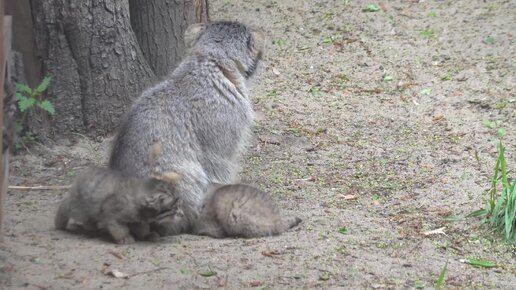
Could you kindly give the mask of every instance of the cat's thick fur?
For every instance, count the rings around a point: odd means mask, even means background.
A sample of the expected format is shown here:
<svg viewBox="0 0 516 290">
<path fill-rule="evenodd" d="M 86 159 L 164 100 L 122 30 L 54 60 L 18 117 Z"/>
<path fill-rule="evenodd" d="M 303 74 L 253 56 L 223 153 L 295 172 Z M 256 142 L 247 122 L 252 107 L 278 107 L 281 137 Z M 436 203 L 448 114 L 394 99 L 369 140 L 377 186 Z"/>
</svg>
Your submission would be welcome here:
<svg viewBox="0 0 516 290">
<path fill-rule="evenodd" d="M 199 235 L 204 235 L 216 238 L 234 237 L 251 238 L 278 235 L 300 223 L 302 219 L 296 218 L 283 218 L 279 209 L 270 195 L 251 186 L 242 184 L 236 184 L 226 185 L 214 184 L 208 191 L 203 206 L 200 219 L 195 222 L 193 233 Z"/>
<path fill-rule="evenodd" d="M 232 183 L 236 173 L 240 156 L 250 133 L 253 112 L 247 86 L 248 79 L 254 74 L 261 59 L 264 46 L 264 38 L 262 33 L 237 22 L 215 22 L 208 24 L 199 24 L 191 26 L 186 33 L 187 42 L 192 46 L 184 59 L 168 78 L 147 90 L 135 101 L 121 125 L 114 141 L 109 163 L 109 167 L 127 176 L 147 177 L 169 171 L 178 173 L 182 178 L 177 185 L 179 196 L 183 202 L 184 219 L 164 218 L 157 223 L 155 228 L 163 235 L 168 235 L 188 232 L 191 228 L 191 221 L 198 218 L 204 195 L 210 183 Z M 161 146 L 160 154 L 153 162 L 149 162 L 147 157 L 150 149 L 157 141 Z"/>
<path fill-rule="evenodd" d="M 66 230 L 70 219 L 77 223 L 81 224 L 84 229 L 91 230 L 104 229 L 110 234 L 116 243 L 125 244 L 134 242 L 135 238 L 139 240 L 155 239 L 160 236 L 150 230 L 150 223 L 163 216 L 172 216 L 177 217 L 180 200 L 171 191 L 179 176 L 170 173 L 157 178 L 129 178 L 106 168 L 90 167 L 77 177 L 68 194 L 60 204 L 55 217 L 55 225 L 57 229 Z"/>
</svg>

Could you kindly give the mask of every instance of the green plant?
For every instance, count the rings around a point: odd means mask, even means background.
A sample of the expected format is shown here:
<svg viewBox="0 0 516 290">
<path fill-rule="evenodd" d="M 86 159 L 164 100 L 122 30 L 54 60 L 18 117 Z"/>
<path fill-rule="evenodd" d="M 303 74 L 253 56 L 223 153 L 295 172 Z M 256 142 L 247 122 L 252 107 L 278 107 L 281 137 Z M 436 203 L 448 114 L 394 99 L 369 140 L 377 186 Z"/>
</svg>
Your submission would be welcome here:
<svg viewBox="0 0 516 290">
<path fill-rule="evenodd" d="M 380 10 L 381 9 L 377 6 L 379 5 L 373 4 L 369 4 L 364 8 L 361 10 L 364 12 L 376 12 Z"/>
<path fill-rule="evenodd" d="M 496 39 L 492 37 L 487 37 L 482 41 L 487 44 L 492 44 L 496 42 Z"/>
<path fill-rule="evenodd" d="M 498 156 L 493 175 L 491 178 L 491 188 L 488 193 L 487 205 L 485 209 L 477 210 L 469 215 L 470 217 L 483 216 L 482 222 L 486 223 L 496 231 L 504 234 L 506 239 L 509 243 L 516 244 L 516 178 L 510 183 L 505 157 L 505 148 L 500 140 L 497 145 Z"/>
<path fill-rule="evenodd" d="M 423 30 L 419 32 L 419 35 L 426 37 L 429 37 L 434 36 L 435 32 L 433 29 L 425 29 L 427 30 Z"/>
<path fill-rule="evenodd" d="M 445 274 L 446 274 L 448 261 L 446 261 L 446 262 L 443 268 L 442 268 L 439 276 L 434 287 L 435 290 L 440 290 L 444 282 Z"/>
<path fill-rule="evenodd" d="M 309 92 L 312 96 L 317 97 L 322 96 L 322 92 L 320 91 L 320 87 L 316 86 L 312 86 L 314 87 L 310 88 Z"/>
<path fill-rule="evenodd" d="M 15 98 L 18 108 L 22 114 L 15 123 L 15 131 L 19 137 L 16 142 L 15 145 L 17 149 L 24 147 L 25 148 L 30 143 L 35 142 L 35 137 L 33 133 L 29 131 L 24 131 L 24 125 L 26 122 L 26 115 L 28 111 L 39 109 L 51 115 L 55 115 L 55 110 L 53 104 L 48 100 L 44 98 L 43 94 L 48 88 L 51 78 L 47 75 L 35 89 L 31 89 L 27 84 L 15 83 L 16 92 L 15 90 Z"/>
</svg>

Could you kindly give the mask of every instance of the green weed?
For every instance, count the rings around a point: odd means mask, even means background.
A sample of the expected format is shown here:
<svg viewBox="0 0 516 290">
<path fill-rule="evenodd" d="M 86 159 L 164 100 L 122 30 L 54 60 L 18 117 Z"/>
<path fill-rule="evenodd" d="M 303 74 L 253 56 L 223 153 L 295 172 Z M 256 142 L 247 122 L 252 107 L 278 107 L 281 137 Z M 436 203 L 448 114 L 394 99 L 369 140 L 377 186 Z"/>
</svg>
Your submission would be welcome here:
<svg viewBox="0 0 516 290">
<path fill-rule="evenodd" d="M 312 96 L 317 97 L 322 96 L 322 92 L 320 91 L 320 87 L 316 86 L 312 86 L 314 87 L 310 88 L 309 92 Z"/>
<path fill-rule="evenodd" d="M 442 269 L 434 287 L 435 290 L 439 290 L 443 284 L 444 283 L 445 273 L 446 275 L 448 261 L 447 260 L 443 268 Z"/>
<path fill-rule="evenodd" d="M 429 37 L 434 36 L 435 32 L 433 29 L 425 29 L 427 30 L 423 30 L 419 32 L 419 35 L 426 37 Z"/>
<path fill-rule="evenodd" d="M 470 217 L 483 216 L 482 222 L 487 224 L 497 232 L 504 234 L 507 241 L 512 244 L 516 244 L 516 178 L 512 182 L 509 180 L 507 166 L 505 158 L 505 148 L 500 140 L 497 146 L 498 156 L 493 175 L 491 178 L 491 188 L 488 193 L 487 205 L 485 209 L 478 210 L 469 214 Z"/>
<path fill-rule="evenodd" d="M 361 11 L 366 12 L 377 12 L 381 9 L 377 6 L 379 5 L 373 4 L 369 4 Z"/>
<path fill-rule="evenodd" d="M 496 263 L 484 260 L 472 258 L 468 258 L 463 260 L 464 263 L 471 265 L 475 267 L 484 268 L 490 268 L 498 266 L 496 264 Z"/>
<path fill-rule="evenodd" d="M 483 42 L 487 44 L 492 44 L 496 42 L 496 39 L 492 37 L 488 37 L 484 39 Z"/>
<path fill-rule="evenodd" d="M 383 80 L 384 82 L 393 81 L 394 77 L 393 79 L 393 76 L 389 75 L 385 75 L 383 78 Z"/>
<path fill-rule="evenodd" d="M 35 141 L 35 137 L 32 132 L 24 130 L 27 116 L 26 115 L 28 111 L 39 109 L 51 115 L 55 115 L 55 108 L 51 102 L 43 97 L 43 93 L 47 90 L 50 83 L 51 78 L 47 75 L 35 89 L 31 89 L 27 84 L 15 83 L 15 98 L 19 111 L 20 109 L 21 115 L 18 121 L 16 121 L 14 126 L 17 135 L 19 136 L 15 144 L 16 149 L 27 148 L 27 145 Z"/>
</svg>

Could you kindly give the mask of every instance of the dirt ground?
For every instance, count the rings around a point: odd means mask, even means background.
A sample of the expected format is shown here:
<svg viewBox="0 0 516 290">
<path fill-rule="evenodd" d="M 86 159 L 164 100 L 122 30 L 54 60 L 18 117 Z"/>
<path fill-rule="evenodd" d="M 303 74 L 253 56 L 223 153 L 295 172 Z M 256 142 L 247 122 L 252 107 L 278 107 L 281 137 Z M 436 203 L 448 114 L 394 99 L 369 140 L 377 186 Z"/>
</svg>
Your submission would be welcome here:
<svg viewBox="0 0 516 290">
<path fill-rule="evenodd" d="M 166 238 L 159 242 L 119 246 L 98 238 L 59 232 L 53 229 L 54 212 L 65 190 L 9 190 L 5 210 L 5 238 L 0 247 L 0 279 L 6 289 L 146 289 L 253 288 L 432 289 L 447 260 L 445 289 L 516 289 L 516 247 L 508 245 L 481 226 L 478 218 L 447 223 L 447 217 L 465 215 L 482 207 L 496 155 L 496 129 L 504 128 L 507 159 L 514 179 L 516 167 L 516 118 L 515 61 L 516 1 L 384 1 L 377 12 L 361 11 L 370 1 L 335 1 L 263 0 L 255 1 L 213 0 L 210 11 L 212 19 L 239 20 L 264 29 L 269 39 L 264 66 L 252 85 L 251 94 L 257 115 L 253 141 L 245 158 L 241 179 L 272 193 L 286 214 L 300 216 L 304 221 L 299 227 L 280 236 L 256 239 L 215 239 L 186 235 Z M 78 171 L 88 165 L 105 163 L 110 139 L 99 142 L 77 137 L 54 146 L 36 146 L 27 153 L 12 157 L 10 186 L 69 185 Z M 468 257 L 496 262 L 495 268 L 476 268 L 463 262 Z M 127 274 L 129 278 L 115 278 L 107 274 L 112 269 Z M 482 123 L 483 118 L 493 122 L 494 128 L 489 128 Z M 441 233 L 423 234 L 444 227 Z"/>
</svg>

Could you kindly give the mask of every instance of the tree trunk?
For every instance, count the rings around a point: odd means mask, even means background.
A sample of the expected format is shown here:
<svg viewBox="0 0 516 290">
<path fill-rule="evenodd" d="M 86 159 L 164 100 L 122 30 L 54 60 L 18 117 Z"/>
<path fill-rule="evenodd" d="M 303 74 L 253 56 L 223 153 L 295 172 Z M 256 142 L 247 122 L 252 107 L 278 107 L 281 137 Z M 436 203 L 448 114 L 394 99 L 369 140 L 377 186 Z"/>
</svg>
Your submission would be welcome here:
<svg viewBox="0 0 516 290">
<path fill-rule="evenodd" d="M 208 5 L 207 0 L 192 0 L 188 1 L 172 0 L 129 0 L 132 26 L 141 48 L 146 59 L 156 75 L 161 77 L 167 75 L 176 65 L 181 59 L 185 51 L 184 38 L 184 32 L 189 25 L 193 23 L 204 22 L 208 21 Z"/>
<path fill-rule="evenodd" d="M 50 88 L 49 97 L 56 107 L 56 116 L 52 125 L 59 134 L 73 131 L 85 131 L 103 135 L 116 127 L 121 116 L 131 102 L 155 77 L 143 56 L 130 26 L 128 1 L 106 0 L 80 1 L 58 0 L 43 1 L 33 0 L 32 5 L 36 29 L 36 41 L 40 55 L 43 59 L 43 70 L 53 78 Z"/>
<path fill-rule="evenodd" d="M 130 1 L 133 8 L 130 15 L 129 0 L 92 0 L 88 1 L 74 0 L 6 0 L 13 3 L 12 7 L 25 7 L 15 4 L 29 1 L 32 18 L 33 40 L 14 36 L 15 47 L 36 46 L 32 56 L 22 51 L 25 67 L 35 67 L 32 62 L 39 62 L 41 68 L 40 77 L 49 75 L 52 79 L 45 97 L 54 104 L 57 113 L 52 117 L 39 109 L 29 113 L 29 129 L 40 137 L 50 136 L 49 132 L 61 137 L 71 132 L 86 133 L 93 135 L 105 135 L 117 127 L 121 117 L 136 97 L 157 78 L 152 68 L 161 76 L 164 71 L 168 71 L 184 52 L 182 32 L 192 23 L 207 19 L 207 0 L 177 0 L 172 2 L 163 0 L 149 1 Z M 149 50 L 150 41 L 142 42 L 146 56 L 142 51 L 139 41 L 142 36 L 141 32 L 160 40 Z M 143 20 L 142 15 L 135 12 L 135 5 L 141 6 L 141 11 L 149 11 L 146 15 L 154 18 L 152 22 Z M 130 20 L 133 15 L 138 15 L 136 20 Z M 163 64 L 161 68 L 157 70 L 157 64 Z M 149 7 L 159 10 L 145 10 Z M 135 37 L 136 30 L 140 38 Z"/>
</svg>

